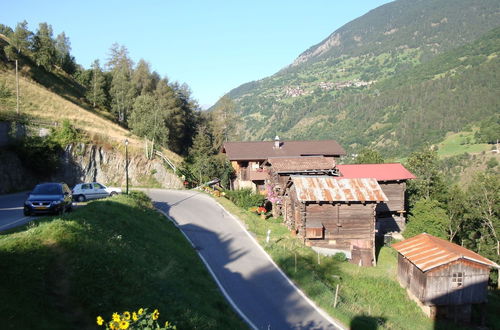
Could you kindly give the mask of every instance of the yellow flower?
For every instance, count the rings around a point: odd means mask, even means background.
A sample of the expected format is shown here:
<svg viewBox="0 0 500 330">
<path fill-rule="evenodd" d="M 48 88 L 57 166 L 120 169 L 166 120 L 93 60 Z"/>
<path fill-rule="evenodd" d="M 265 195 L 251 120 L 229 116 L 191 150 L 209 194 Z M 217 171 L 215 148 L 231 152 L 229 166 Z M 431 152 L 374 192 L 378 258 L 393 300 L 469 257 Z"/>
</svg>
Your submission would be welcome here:
<svg viewBox="0 0 500 330">
<path fill-rule="evenodd" d="M 131 317 L 130 312 L 126 311 L 123 313 L 123 315 L 126 320 L 130 320 Z"/>
<path fill-rule="evenodd" d="M 141 315 L 142 315 L 144 311 L 143 308 L 141 308 L 138 310 L 138 314 Z"/>
<path fill-rule="evenodd" d="M 152 315 L 152 319 L 155 320 L 157 320 L 159 316 L 159 312 L 158 309 L 155 309 Z"/>
<path fill-rule="evenodd" d="M 121 328 L 119 329 L 127 329 L 129 327 L 129 323 L 127 321 L 123 320 L 120 323 L 119 327 Z"/>
<path fill-rule="evenodd" d="M 121 320 L 121 319 L 120 315 L 115 312 L 114 314 L 113 312 L 112 318 L 114 322 L 120 322 Z"/>
<path fill-rule="evenodd" d="M 103 325 L 104 321 L 102 317 L 100 316 L 98 316 L 97 319 L 97 323 L 99 326 Z"/>
<path fill-rule="evenodd" d="M 137 321 L 138 319 L 137 313 L 135 312 L 133 312 L 132 315 L 132 319 L 133 321 Z"/>
<path fill-rule="evenodd" d="M 109 325 L 109 329 L 113 330 L 117 329 L 115 325 L 117 324 L 113 321 L 114 322 L 110 322 Z"/>
</svg>

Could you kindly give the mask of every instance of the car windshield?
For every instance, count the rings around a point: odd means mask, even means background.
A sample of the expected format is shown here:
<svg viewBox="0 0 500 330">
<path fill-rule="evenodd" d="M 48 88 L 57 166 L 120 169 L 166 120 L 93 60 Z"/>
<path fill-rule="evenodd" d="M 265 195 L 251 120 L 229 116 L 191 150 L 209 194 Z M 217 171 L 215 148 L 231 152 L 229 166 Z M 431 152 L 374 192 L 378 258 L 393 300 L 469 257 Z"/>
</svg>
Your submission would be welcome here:
<svg viewBox="0 0 500 330">
<path fill-rule="evenodd" d="M 62 193 L 62 189 L 61 185 L 55 184 L 40 184 L 36 186 L 32 192 L 32 194 L 41 195 L 61 195 Z"/>
</svg>

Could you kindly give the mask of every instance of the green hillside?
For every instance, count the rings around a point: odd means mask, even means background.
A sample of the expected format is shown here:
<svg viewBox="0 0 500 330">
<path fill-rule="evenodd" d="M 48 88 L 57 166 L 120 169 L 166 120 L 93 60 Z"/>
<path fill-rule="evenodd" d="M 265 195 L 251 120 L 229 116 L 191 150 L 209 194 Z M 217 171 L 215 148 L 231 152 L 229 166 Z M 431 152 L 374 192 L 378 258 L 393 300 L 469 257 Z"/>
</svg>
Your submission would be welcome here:
<svg viewBox="0 0 500 330">
<path fill-rule="evenodd" d="M 384 5 L 345 25 L 322 42 L 301 54 L 293 64 L 270 77 L 243 85 L 227 93 L 236 105 L 236 111 L 242 118 L 241 139 L 269 139 L 278 134 L 285 138 L 316 139 L 335 138 L 349 150 L 355 150 L 361 146 L 374 146 L 388 156 L 402 156 L 427 142 L 437 143 L 448 133 L 459 131 L 468 124 L 483 120 L 494 114 L 498 108 L 499 80 L 499 30 L 494 28 L 500 25 L 500 3 L 496 1 L 441 1 L 437 0 L 405 1 L 400 0 Z"/>
<path fill-rule="evenodd" d="M 142 193 L 133 192 L 130 196 L 121 195 L 104 200 L 96 201 L 63 216 L 40 218 L 33 224 L 2 233 L 0 237 L 0 294 L 4 302 L 0 306 L 1 329 L 97 329 L 96 318 L 99 314 L 109 321 L 113 312 L 136 311 L 140 308 L 159 309 L 161 326 L 168 320 L 180 329 L 239 329 L 247 328 L 227 303 L 199 258 L 178 229 L 163 216 L 154 210 L 150 200 Z"/>
</svg>

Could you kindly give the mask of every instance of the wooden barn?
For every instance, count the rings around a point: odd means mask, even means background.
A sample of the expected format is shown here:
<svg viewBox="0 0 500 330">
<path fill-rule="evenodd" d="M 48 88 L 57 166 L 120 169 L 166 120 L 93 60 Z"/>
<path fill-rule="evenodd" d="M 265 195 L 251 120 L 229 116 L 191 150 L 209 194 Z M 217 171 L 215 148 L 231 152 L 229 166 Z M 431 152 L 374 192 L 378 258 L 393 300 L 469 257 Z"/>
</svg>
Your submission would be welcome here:
<svg viewBox="0 0 500 330">
<path fill-rule="evenodd" d="M 398 253 L 398 279 L 400 283 L 407 291 L 412 298 L 417 301 L 427 315 L 432 318 L 447 318 L 459 322 L 470 322 L 471 316 L 471 305 L 476 304 L 483 304 L 487 302 L 487 287 L 489 275 L 491 268 L 500 268 L 497 264 L 463 247 L 425 233 L 391 245 Z"/>
<path fill-rule="evenodd" d="M 356 179 L 347 179 L 328 176 L 291 176 L 285 193 L 283 197 L 285 223 L 304 240 L 307 245 L 325 249 L 331 252 L 343 252 L 354 263 L 365 266 L 371 266 L 375 264 L 375 208 L 378 203 L 388 200 L 375 179 L 368 178 Z"/>
<path fill-rule="evenodd" d="M 236 175 L 231 184 L 232 189 L 250 188 L 255 191 L 266 195 L 265 179 L 267 179 L 268 173 L 260 166 L 267 160 L 272 157 L 290 157 L 313 156 L 321 156 L 329 158 L 338 158 L 346 153 L 344 150 L 335 140 L 301 141 L 283 141 L 276 137 L 275 141 L 239 142 L 225 142 L 221 151 L 225 154 L 231 163 Z"/>
<path fill-rule="evenodd" d="M 377 217 L 376 226 L 378 235 L 383 235 L 390 232 L 403 232 L 406 222 L 406 207 L 405 203 L 406 183 L 408 179 L 415 179 L 415 176 L 410 172 L 400 163 L 388 163 L 386 164 L 362 164 L 340 165 L 337 166 L 341 177 L 348 178 L 375 178 L 387 197 L 389 201 L 379 203 L 376 208 L 376 213 Z"/>
<path fill-rule="evenodd" d="M 335 167 L 335 160 L 333 157 L 315 156 L 305 156 L 303 157 L 272 157 L 265 161 L 261 166 L 268 174 L 268 178 L 266 180 L 267 194 L 268 200 L 272 203 L 273 217 L 280 216 L 282 207 L 281 198 L 291 175 L 321 175 L 338 176 L 338 172 Z"/>
</svg>

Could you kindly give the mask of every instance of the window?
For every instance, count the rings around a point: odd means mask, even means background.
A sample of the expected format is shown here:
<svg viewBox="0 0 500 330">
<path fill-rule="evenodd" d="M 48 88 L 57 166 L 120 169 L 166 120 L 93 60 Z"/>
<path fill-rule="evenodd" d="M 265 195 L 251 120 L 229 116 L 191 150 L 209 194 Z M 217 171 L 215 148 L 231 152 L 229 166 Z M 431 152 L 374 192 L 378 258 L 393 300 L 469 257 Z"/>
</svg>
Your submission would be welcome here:
<svg viewBox="0 0 500 330">
<path fill-rule="evenodd" d="M 463 286 L 463 282 L 464 274 L 463 272 L 459 272 L 457 273 L 453 273 L 452 276 L 452 287 L 455 288 L 459 288 Z"/>
<path fill-rule="evenodd" d="M 88 184 L 83 184 L 81 187 L 81 189 L 86 190 L 87 189 L 91 189 L 90 185 Z"/>
</svg>

